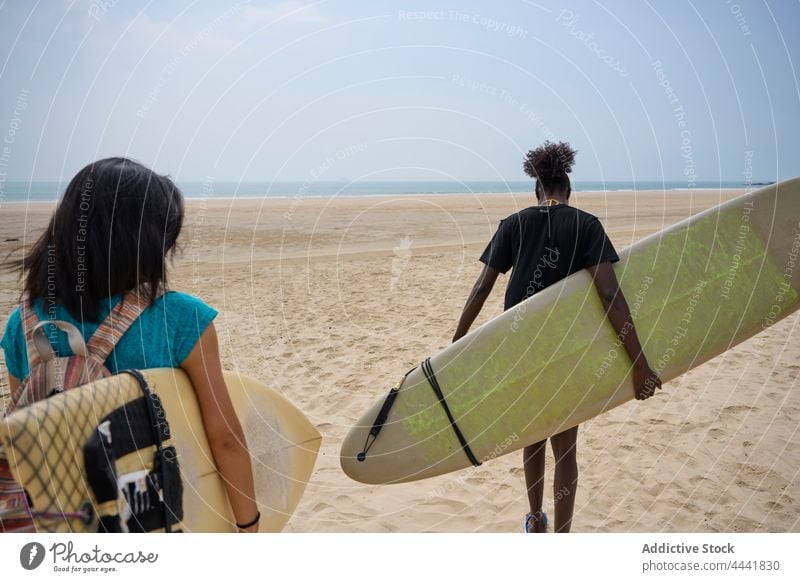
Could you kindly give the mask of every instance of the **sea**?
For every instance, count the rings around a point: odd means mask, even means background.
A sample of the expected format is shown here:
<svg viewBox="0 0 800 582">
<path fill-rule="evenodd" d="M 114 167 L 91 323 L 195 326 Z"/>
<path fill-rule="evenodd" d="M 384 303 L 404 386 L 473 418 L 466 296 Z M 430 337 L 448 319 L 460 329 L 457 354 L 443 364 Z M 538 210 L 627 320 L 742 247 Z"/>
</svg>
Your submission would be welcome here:
<svg viewBox="0 0 800 582">
<path fill-rule="evenodd" d="M 234 182 L 230 181 L 210 182 L 178 182 L 179 187 L 186 198 L 195 199 L 217 198 L 221 199 L 240 198 L 300 198 L 311 197 L 320 198 L 342 196 L 365 196 L 443 194 L 498 193 L 533 193 L 533 181 L 418 181 L 288 182 Z M 574 181 L 572 187 L 575 192 L 600 191 L 680 190 L 706 190 L 747 188 L 764 183 L 746 183 L 739 181 L 719 181 L 697 182 L 690 188 L 686 181 Z M 58 200 L 67 186 L 66 182 L 46 181 L 22 182 L 18 181 L 0 182 L 0 202 L 52 202 Z"/>
</svg>

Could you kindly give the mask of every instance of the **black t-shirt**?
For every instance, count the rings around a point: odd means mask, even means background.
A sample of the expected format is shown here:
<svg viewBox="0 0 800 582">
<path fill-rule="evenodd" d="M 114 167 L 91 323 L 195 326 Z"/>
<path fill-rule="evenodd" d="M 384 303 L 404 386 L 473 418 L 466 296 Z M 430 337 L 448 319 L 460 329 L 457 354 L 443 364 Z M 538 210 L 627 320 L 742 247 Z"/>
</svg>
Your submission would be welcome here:
<svg viewBox="0 0 800 582">
<path fill-rule="evenodd" d="M 513 266 L 505 297 L 505 310 L 510 308 L 545 288 L 582 269 L 604 262 L 617 262 L 619 258 L 602 225 L 597 217 L 571 206 L 561 204 L 550 206 L 536 206 L 525 209 L 502 220 L 494 236 L 480 258 L 482 262 L 505 274 Z"/>
</svg>

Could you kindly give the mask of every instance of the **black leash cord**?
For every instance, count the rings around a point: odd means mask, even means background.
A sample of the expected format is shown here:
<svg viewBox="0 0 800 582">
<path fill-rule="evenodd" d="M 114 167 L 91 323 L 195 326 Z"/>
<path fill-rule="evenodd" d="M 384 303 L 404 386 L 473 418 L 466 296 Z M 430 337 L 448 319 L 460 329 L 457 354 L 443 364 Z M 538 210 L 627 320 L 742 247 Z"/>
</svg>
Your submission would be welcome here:
<svg viewBox="0 0 800 582">
<path fill-rule="evenodd" d="M 475 466 L 480 466 L 481 462 L 474 455 L 466 439 L 457 424 L 451 412 L 437 380 L 430 362 L 430 358 L 426 358 L 421 365 L 422 370 L 426 377 L 444 410 L 448 419 L 449 420 L 458 440 L 471 463 Z"/>
<path fill-rule="evenodd" d="M 408 375 L 416 368 L 412 368 L 406 372 L 401 381 L 391 388 L 366 438 L 362 451 L 357 454 L 357 460 L 363 462 L 366 458 L 367 453 L 376 439 L 384 425 L 401 387 Z"/>
<path fill-rule="evenodd" d="M 161 488 L 159 488 L 164 520 L 164 533 L 171 533 L 170 512 L 167 503 L 168 497 L 166 493 L 167 483 L 166 469 L 164 459 L 162 458 L 163 448 L 163 442 L 160 428 L 157 423 L 156 413 L 152 401 L 151 392 L 146 380 L 139 370 L 133 369 L 127 369 L 121 373 L 128 373 L 136 379 L 146 399 L 148 413 L 156 446 L 156 452 L 155 459 L 157 459 L 160 465 Z"/>
</svg>

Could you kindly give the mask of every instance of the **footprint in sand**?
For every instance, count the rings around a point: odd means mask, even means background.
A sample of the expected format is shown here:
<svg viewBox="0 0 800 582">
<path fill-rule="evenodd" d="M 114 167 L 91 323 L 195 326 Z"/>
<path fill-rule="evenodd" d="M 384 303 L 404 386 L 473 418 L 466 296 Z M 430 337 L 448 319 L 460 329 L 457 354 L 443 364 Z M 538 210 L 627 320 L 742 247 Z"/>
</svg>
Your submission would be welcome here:
<svg viewBox="0 0 800 582">
<path fill-rule="evenodd" d="M 753 406 L 739 405 L 730 405 L 723 408 L 722 413 L 736 414 L 746 412 L 751 412 L 756 410 Z"/>
</svg>

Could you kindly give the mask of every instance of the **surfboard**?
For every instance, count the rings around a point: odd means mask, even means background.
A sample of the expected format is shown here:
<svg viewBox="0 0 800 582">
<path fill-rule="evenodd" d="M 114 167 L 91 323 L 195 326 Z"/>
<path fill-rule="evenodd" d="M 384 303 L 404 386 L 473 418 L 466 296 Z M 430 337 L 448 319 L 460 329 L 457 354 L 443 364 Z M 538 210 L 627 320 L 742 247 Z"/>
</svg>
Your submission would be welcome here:
<svg viewBox="0 0 800 582">
<path fill-rule="evenodd" d="M 752 191 L 666 228 L 623 250 L 614 268 L 628 303 L 648 362 L 666 383 L 762 331 L 800 307 L 800 177 Z M 630 361 L 606 316 L 588 271 L 582 270 L 504 312 L 430 358 L 430 363 L 448 409 L 477 462 L 484 462 L 547 438 L 633 399 Z M 386 399 L 385 393 L 359 418 L 342 443 L 340 460 L 343 469 L 353 480 L 373 484 L 407 482 L 460 470 L 472 464 L 440 401 L 420 367 L 402 381 L 379 433 L 374 437 L 375 421 Z"/>
<path fill-rule="evenodd" d="M 102 419 L 115 409 L 141 395 L 140 388 L 132 375 L 118 374 L 46 399 L 17 411 L 0 421 L 0 437 L 15 479 L 25 487 L 32 500 L 34 509 L 46 515 L 36 519 L 37 531 L 62 532 L 97 531 L 97 520 L 81 520 L 73 515 L 94 500 L 88 483 L 84 462 L 84 444 Z M 225 381 L 247 440 L 253 467 L 257 503 L 261 514 L 259 532 L 280 532 L 298 504 L 313 469 L 321 442 L 319 432 L 294 405 L 276 391 L 253 379 L 234 372 L 225 372 Z M 172 527 L 185 532 L 236 532 L 235 522 L 222 481 L 217 471 L 203 427 L 199 407 L 190 381 L 182 370 L 165 368 L 141 371 L 152 392 L 158 395 L 162 412 L 169 427 L 169 444 L 175 447 L 183 490 L 183 519 Z M 119 475 L 142 465 L 142 457 L 153 458 L 137 450 L 118 460 Z"/>
<path fill-rule="evenodd" d="M 261 513 L 259 532 L 280 532 L 289 520 L 301 498 L 313 470 L 321 443 L 321 435 L 300 410 L 276 391 L 249 377 L 233 372 L 225 372 L 225 380 L 248 443 L 254 475 L 257 502 Z M 167 417 L 173 428 L 173 438 L 178 453 L 184 487 L 184 526 L 188 532 L 235 532 L 234 521 L 223 486 L 215 467 L 200 419 L 200 412 L 188 377 L 179 369 L 164 369 L 156 371 L 145 371 L 145 375 L 162 399 Z"/>
</svg>

